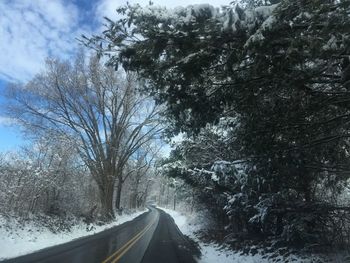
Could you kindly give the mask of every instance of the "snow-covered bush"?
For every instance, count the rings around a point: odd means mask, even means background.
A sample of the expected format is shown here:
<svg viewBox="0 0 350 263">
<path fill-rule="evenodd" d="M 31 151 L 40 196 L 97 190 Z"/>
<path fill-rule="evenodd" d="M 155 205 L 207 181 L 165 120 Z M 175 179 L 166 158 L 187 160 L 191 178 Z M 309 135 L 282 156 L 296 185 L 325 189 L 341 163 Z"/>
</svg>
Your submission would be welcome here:
<svg viewBox="0 0 350 263">
<path fill-rule="evenodd" d="M 43 140 L 32 145 L 17 153 L 9 153 L 3 156 L 0 166 L 0 213 L 4 215 L 9 214 L 23 217 L 27 217 L 33 214 L 42 214 L 61 216 L 72 214 L 79 216 L 88 215 L 91 210 L 97 204 L 96 200 L 97 198 L 96 187 L 90 175 L 83 169 L 79 168 L 79 162 L 76 161 L 76 156 L 68 144 L 61 142 L 53 144 L 49 140 Z"/>
</svg>

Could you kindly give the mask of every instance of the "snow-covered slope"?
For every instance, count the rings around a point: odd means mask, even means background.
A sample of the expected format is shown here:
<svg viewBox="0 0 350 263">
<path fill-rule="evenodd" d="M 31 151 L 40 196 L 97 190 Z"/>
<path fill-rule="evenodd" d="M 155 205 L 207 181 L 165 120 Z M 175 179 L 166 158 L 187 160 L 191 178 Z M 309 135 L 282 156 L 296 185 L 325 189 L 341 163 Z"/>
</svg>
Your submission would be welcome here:
<svg viewBox="0 0 350 263">
<path fill-rule="evenodd" d="M 172 216 L 175 222 L 179 228 L 182 233 L 188 236 L 194 240 L 199 244 L 202 254 L 202 256 L 198 263 L 211 263 L 215 262 L 226 263 L 268 263 L 272 262 L 268 258 L 260 254 L 252 255 L 244 255 L 239 252 L 233 251 L 227 248 L 220 247 L 220 246 L 214 243 L 205 243 L 198 239 L 194 233 L 196 231 L 203 227 L 203 222 L 198 221 L 201 217 L 195 214 L 189 216 L 173 210 L 161 207 L 157 207 Z M 303 259 L 299 258 L 295 255 L 290 255 L 288 259 L 280 257 L 280 262 L 286 262 L 305 263 L 318 262 L 317 258 Z"/>
<path fill-rule="evenodd" d="M 67 231 L 56 233 L 51 232 L 47 227 L 40 227 L 32 221 L 25 224 L 19 222 L 15 220 L 8 221 L 4 217 L 0 216 L 0 260 L 11 258 L 27 254 L 52 246 L 68 242 L 73 240 L 79 238 L 95 234 L 123 223 L 132 220 L 148 210 L 143 210 L 131 214 L 119 216 L 114 222 L 100 226 L 91 223 L 89 226 L 82 222 L 73 226 L 69 232 Z"/>
</svg>

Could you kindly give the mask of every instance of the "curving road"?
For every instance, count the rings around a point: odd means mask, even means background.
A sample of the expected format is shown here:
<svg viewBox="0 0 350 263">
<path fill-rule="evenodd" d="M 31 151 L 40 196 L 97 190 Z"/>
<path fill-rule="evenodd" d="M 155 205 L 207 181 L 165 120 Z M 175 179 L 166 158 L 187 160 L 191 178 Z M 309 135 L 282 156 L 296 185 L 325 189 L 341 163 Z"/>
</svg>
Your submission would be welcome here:
<svg viewBox="0 0 350 263">
<path fill-rule="evenodd" d="M 150 211 L 140 216 L 133 220 L 113 228 L 94 235 L 42 250 L 38 252 L 5 261 L 2 263 L 25 263 L 23 262 L 48 263 L 76 262 L 93 263 L 97 262 L 110 263 L 181 263 L 189 263 L 196 262 L 193 256 L 195 249 L 192 244 L 187 238 L 183 236 L 170 216 L 161 210 L 150 207 Z"/>
</svg>

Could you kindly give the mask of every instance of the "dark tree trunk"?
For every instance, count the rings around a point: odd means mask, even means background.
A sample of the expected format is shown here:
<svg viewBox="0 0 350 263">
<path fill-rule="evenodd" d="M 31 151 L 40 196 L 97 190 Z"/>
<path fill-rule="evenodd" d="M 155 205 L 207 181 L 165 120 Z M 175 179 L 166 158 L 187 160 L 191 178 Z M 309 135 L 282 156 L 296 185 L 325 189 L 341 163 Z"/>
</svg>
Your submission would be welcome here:
<svg viewBox="0 0 350 263">
<path fill-rule="evenodd" d="M 118 181 L 116 196 L 116 201 L 115 206 L 118 211 L 120 211 L 121 207 L 120 205 L 121 203 L 121 199 L 122 185 L 122 181 L 120 178 Z"/>
<path fill-rule="evenodd" d="M 111 185 L 107 185 L 104 189 L 100 189 L 100 193 L 101 207 L 102 220 L 107 221 L 109 221 L 113 219 L 114 218 L 113 199 L 113 184 L 109 184 Z"/>
</svg>

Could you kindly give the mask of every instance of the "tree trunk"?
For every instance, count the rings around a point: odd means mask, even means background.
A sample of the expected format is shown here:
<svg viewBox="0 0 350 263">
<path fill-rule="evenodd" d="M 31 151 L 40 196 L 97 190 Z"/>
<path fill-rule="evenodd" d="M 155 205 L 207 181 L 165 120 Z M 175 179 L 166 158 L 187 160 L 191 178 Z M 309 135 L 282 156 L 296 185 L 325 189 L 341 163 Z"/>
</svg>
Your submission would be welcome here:
<svg viewBox="0 0 350 263">
<path fill-rule="evenodd" d="M 119 180 L 118 181 L 116 196 L 116 201 L 115 205 L 117 210 L 120 211 L 121 207 L 120 205 L 121 203 L 121 196 L 122 186 L 122 182 L 123 181 Z"/>
<path fill-rule="evenodd" d="M 109 185 L 107 185 L 105 189 L 100 189 L 100 193 L 101 207 L 102 220 L 106 221 L 110 221 L 111 220 L 115 217 L 114 213 L 113 204 L 113 185 L 111 184 Z"/>
<path fill-rule="evenodd" d="M 134 191 L 130 196 L 130 208 L 132 209 L 136 208 L 137 204 L 137 193 L 136 195 Z"/>
<path fill-rule="evenodd" d="M 132 208 L 137 208 L 139 206 L 138 201 L 138 197 L 139 179 L 136 179 L 135 184 L 132 195 Z"/>
<path fill-rule="evenodd" d="M 169 204 L 170 190 L 169 185 L 167 185 L 167 193 L 166 202 L 166 206 L 167 208 Z"/>
</svg>

